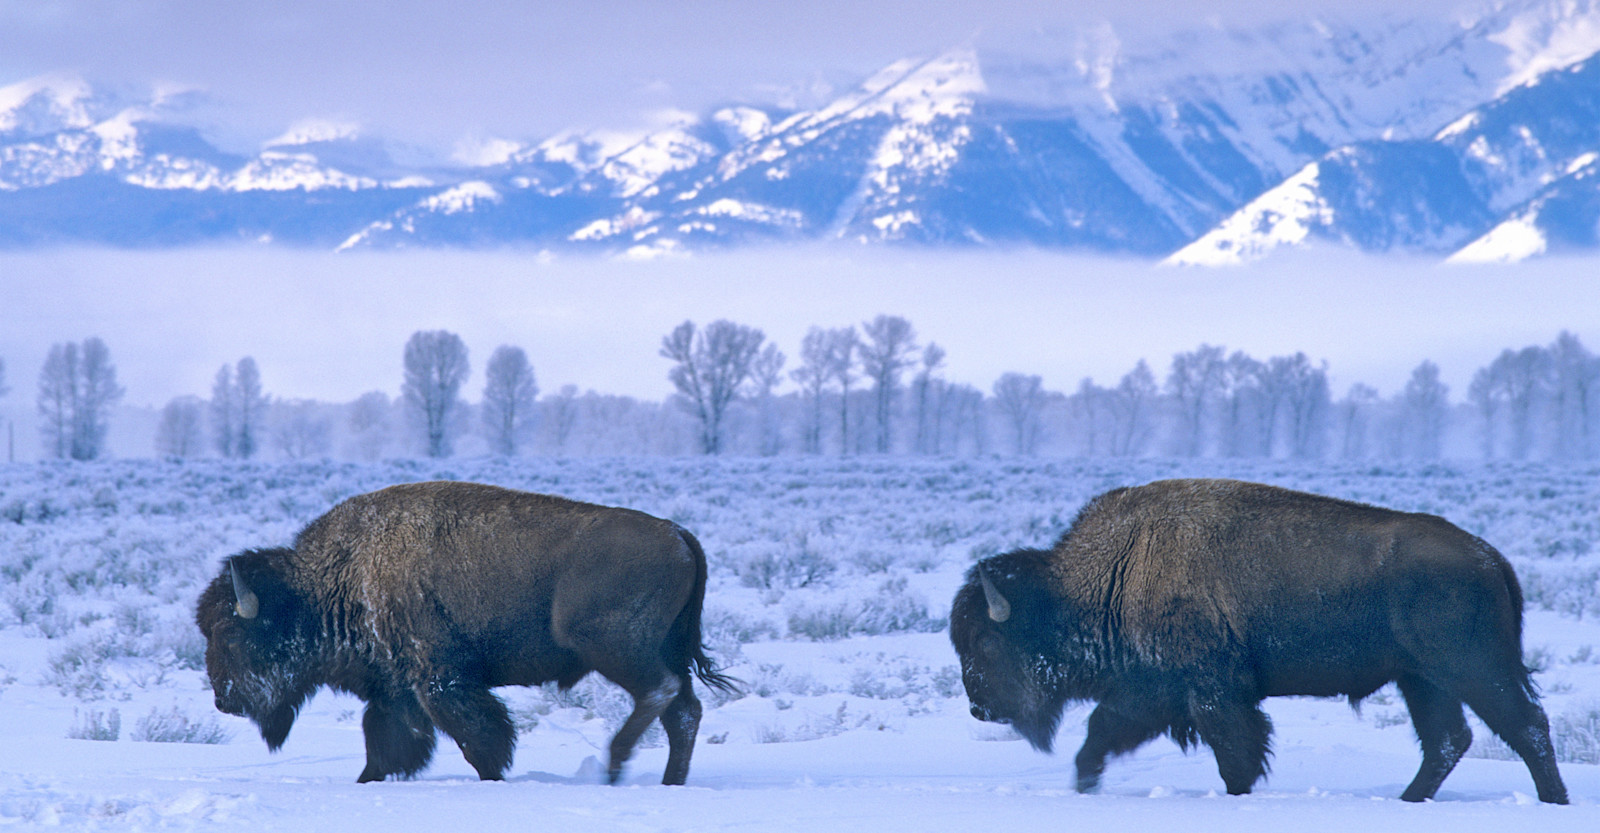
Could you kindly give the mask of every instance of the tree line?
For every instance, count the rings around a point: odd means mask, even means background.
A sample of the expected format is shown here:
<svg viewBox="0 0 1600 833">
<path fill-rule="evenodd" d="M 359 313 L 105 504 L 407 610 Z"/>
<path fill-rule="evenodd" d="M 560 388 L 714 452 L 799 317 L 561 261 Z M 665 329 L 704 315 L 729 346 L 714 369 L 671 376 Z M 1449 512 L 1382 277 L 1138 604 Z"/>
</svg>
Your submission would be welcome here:
<svg viewBox="0 0 1600 833">
<path fill-rule="evenodd" d="M 477 402 L 466 402 L 472 366 L 462 338 L 444 330 L 414 332 L 400 352 L 400 398 L 377 391 L 337 404 L 269 396 L 253 357 L 220 366 L 207 399 L 194 395 L 173 398 L 161 411 L 152 449 L 159 456 L 296 459 L 329 457 L 373 460 L 391 456 L 736 454 L 856 455 L 860 454 L 1241 457 L 1335 460 L 1444 458 L 1594 460 L 1600 453 L 1600 360 L 1567 331 L 1548 344 L 1505 350 L 1475 373 L 1463 399 L 1454 402 L 1436 364 L 1423 360 L 1400 390 L 1387 397 L 1359 382 L 1335 398 L 1326 363 L 1299 353 L 1260 359 L 1208 343 L 1173 356 L 1162 375 L 1141 359 L 1112 385 L 1085 378 L 1069 391 L 1047 390 L 1040 375 L 1006 372 L 986 391 L 944 378 L 946 352 L 900 316 L 882 315 L 856 325 L 813 327 L 803 336 L 795 363 L 758 328 L 721 319 L 701 327 L 688 320 L 662 337 L 658 352 L 675 393 L 662 403 L 602 394 L 568 385 L 542 396 L 532 363 L 520 347 L 502 344 L 488 358 Z M 44 454 L 52 458 L 86 460 L 103 456 L 110 417 L 123 394 L 105 343 L 93 338 L 53 345 L 40 373 L 36 402 Z M 0 397 L 9 392 L 0 360 Z"/>
</svg>

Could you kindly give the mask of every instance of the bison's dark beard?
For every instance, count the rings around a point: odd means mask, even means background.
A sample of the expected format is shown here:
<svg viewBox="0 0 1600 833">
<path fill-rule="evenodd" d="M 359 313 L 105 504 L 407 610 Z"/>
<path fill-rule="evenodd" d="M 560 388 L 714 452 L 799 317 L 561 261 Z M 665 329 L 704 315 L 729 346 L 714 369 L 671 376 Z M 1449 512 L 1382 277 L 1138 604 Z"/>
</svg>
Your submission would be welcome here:
<svg viewBox="0 0 1600 833">
<path fill-rule="evenodd" d="M 309 696 L 310 691 L 295 691 L 288 694 L 274 706 L 261 713 L 252 713 L 248 716 L 257 724 L 263 739 L 271 752 L 276 752 L 285 742 L 300 709 Z"/>
<path fill-rule="evenodd" d="M 265 715 L 258 723 L 261 734 L 268 747 L 269 751 L 275 752 L 282 747 L 291 729 L 297 714 L 297 709 L 280 707 Z"/>
<path fill-rule="evenodd" d="M 1057 704 L 1053 708 L 1048 706 L 1035 710 L 1026 718 L 1012 721 L 1013 728 L 1039 752 L 1053 753 L 1053 741 L 1056 734 L 1062 711 L 1061 705 Z"/>
</svg>

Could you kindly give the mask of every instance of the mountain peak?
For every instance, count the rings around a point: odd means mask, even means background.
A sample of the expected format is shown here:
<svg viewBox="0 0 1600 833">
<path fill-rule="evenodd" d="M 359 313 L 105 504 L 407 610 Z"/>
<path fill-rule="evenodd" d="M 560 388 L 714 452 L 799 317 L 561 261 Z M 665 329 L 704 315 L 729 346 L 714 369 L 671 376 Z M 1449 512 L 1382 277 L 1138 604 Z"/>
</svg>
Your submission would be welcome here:
<svg viewBox="0 0 1600 833">
<path fill-rule="evenodd" d="M 360 138 L 359 125 L 354 123 L 323 119 L 306 119 L 295 123 L 284 133 L 264 143 L 263 148 L 274 149 L 323 143 L 356 140 Z"/>
<path fill-rule="evenodd" d="M 96 121 L 92 106 L 95 92 L 89 83 L 80 77 L 66 74 L 48 74 L 0 87 L 0 135 L 41 135 L 68 129 L 86 129 Z"/>
</svg>

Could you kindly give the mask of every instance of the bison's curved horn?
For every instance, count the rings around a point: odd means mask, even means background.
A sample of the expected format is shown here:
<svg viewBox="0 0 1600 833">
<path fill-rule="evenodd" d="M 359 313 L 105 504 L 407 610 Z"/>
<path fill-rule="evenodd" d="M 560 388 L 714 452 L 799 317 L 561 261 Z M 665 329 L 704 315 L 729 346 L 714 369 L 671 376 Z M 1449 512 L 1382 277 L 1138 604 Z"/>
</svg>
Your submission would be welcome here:
<svg viewBox="0 0 1600 833">
<path fill-rule="evenodd" d="M 978 571 L 988 606 L 988 615 L 994 622 L 1005 622 L 1011 617 L 1011 605 L 995 586 L 988 576 L 986 570 L 980 566 Z"/>
<path fill-rule="evenodd" d="M 236 597 L 236 611 L 241 618 L 252 619 L 259 614 L 259 600 L 255 593 L 248 588 L 234 564 L 230 561 L 230 573 Z"/>
</svg>

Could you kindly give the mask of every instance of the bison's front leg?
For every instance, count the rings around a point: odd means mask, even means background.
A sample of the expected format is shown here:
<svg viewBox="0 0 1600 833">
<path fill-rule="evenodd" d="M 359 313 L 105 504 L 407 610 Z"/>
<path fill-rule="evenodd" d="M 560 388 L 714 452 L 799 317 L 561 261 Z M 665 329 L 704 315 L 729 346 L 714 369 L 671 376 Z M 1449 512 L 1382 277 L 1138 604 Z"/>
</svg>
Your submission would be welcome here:
<svg viewBox="0 0 1600 833">
<path fill-rule="evenodd" d="M 1119 712 L 1114 705 L 1102 702 L 1091 714 L 1088 720 L 1086 738 L 1075 759 L 1077 777 L 1076 790 L 1087 793 L 1097 791 L 1108 757 L 1130 752 L 1161 734 L 1166 726 L 1135 720 Z"/>
<path fill-rule="evenodd" d="M 381 781 L 391 774 L 409 778 L 427 766 L 435 747 L 434 725 L 415 698 L 407 691 L 393 698 L 375 698 L 368 703 L 362 720 L 367 756 L 366 766 L 358 778 L 358 783 Z"/>
<path fill-rule="evenodd" d="M 435 723 L 456 741 L 466 759 L 478 772 L 482 780 L 501 780 L 512 759 L 516 737 L 513 724 L 504 703 L 485 686 L 455 678 L 430 680 L 421 693 L 422 703 Z"/>
<path fill-rule="evenodd" d="M 1248 794 L 1255 783 L 1266 774 L 1271 721 L 1259 707 L 1259 702 L 1240 694 L 1193 691 L 1188 698 L 1189 718 L 1203 742 L 1211 748 L 1217 761 L 1219 772 L 1230 795 Z"/>
</svg>

